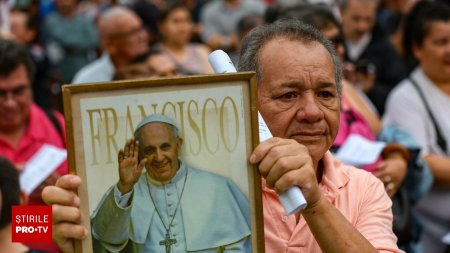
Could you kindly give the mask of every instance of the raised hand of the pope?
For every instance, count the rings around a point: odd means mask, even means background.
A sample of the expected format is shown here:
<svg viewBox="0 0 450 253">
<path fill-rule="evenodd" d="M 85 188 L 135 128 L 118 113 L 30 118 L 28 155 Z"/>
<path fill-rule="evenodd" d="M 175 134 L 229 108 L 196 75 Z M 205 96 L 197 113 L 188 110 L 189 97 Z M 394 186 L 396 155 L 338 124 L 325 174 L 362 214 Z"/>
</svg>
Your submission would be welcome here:
<svg viewBox="0 0 450 253">
<path fill-rule="evenodd" d="M 133 140 L 135 139 L 131 139 L 126 142 L 124 149 L 119 150 L 118 156 L 119 168 L 119 181 L 117 185 L 121 193 L 124 194 L 131 191 L 141 175 L 143 169 L 147 160 L 146 157 L 139 162 L 138 156 L 139 152 L 139 141 Z"/>
<path fill-rule="evenodd" d="M 290 139 L 284 139 L 275 137 L 267 140 L 258 145 L 253 152 L 250 158 L 250 162 L 254 164 L 258 164 L 259 171 L 266 180 L 267 187 L 274 189 L 276 192 L 281 193 L 293 186 L 300 187 L 308 204 L 308 207 L 313 207 L 318 202 L 322 195 L 317 180 L 315 170 L 312 159 L 306 147 L 294 140 Z"/>
</svg>

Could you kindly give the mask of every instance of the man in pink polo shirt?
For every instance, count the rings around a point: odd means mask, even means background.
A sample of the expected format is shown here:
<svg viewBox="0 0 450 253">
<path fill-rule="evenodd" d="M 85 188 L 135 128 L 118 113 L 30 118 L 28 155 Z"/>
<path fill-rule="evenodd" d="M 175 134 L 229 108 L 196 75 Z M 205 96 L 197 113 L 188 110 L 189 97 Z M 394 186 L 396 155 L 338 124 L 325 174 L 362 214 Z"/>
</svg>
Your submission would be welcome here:
<svg viewBox="0 0 450 253">
<path fill-rule="evenodd" d="M 33 103 L 31 85 L 34 74 L 34 65 L 27 51 L 17 43 L 10 40 L 0 40 L 0 155 L 11 161 L 21 172 L 29 161 L 41 148 L 45 143 L 65 150 L 65 134 L 64 119 L 62 115 L 56 112 L 46 113 Z M 41 192 L 44 186 L 53 185 L 59 176 L 67 174 L 68 170 L 67 162 L 65 160 L 29 197 L 29 205 L 45 205 L 41 198 Z M 56 245 L 32 245 L 32 248 L 46 250 L 50 252 L 58 252 Z"/>
<path fill-rule="evenodd" d="M 274 137 L 260 144 L 254 151 L 249 161 L 259 165 L 259 169 L 265 180 L 263 184 L 263 203 L 266 252 L 401 252 L 396 245 L 396 238 L 392 231 L 391 201 L 385 192 L 382 182 L 366 172 L 344 165 L 332 156 L 329 150 L 337 134 L 339 123 L 340 97 L 342 88 L 339 63 L 332 46 L 317 30 L 292 20 L 279 22 L 254 29 L 244 39 L 239 65 L 239 71 L 256 71 L 258 80 L 258 99 L 259 109 Z M 300 187 L 309 205 L 300 213 L 286 217 L 276 193 L 283 192 L 294 185 Z"/>
<path fill-rule="evenodd" d="M 265 247 L 267 253 L 292 252 L 314 253 L 319 252 L 341 253 L 362 252 L 401 252 L 396 245 L 396 238 L 392 231 L 392 221 L 391 202 L 384 189 L 382 182 L 367 172 L 343 165 L 328 152 L 338 131 L 341 89 L 341 82 L 339 61 L 330 43 L 315 29 L 292 20 L 287 20 L 256 28 L 245 37 L 238 68 L 242 71 L 256 71 L 258 83 L 258 103 L 260 111 L 274 137 L 257 146 L 249 159 L 251 163 L 257 164 L 263 178 L 263 203 L 265 234 Z M 77 176 L 62 177 L 57 183 L 57 187 L 49 187 L 44 190 L 43 197 L 49 203 L 63 204 L 54 213 L 54 238 L 65 252 L 73 252 L 73 240 L 66 240 L 70 238 L 83 239 L 89 232 L 79 224 L 80 212 L 78 208 L 79 198 L 70 190 L 77 188 L 82 181 Z M 291 187 L 300 187 L 308 204 L 306 208 L 296 215 L 286 216 L 277 194 Z"/>
</svg>

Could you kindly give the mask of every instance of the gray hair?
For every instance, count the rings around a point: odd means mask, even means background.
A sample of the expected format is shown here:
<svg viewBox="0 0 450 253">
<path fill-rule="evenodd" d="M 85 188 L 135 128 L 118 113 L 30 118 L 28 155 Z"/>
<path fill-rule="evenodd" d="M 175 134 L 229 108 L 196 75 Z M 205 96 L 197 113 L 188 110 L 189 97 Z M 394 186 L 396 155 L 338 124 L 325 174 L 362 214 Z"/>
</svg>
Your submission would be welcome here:
<svg viewBox="0 0 450 253">
<path fill-rule="evenodd" d="M 283 19 L 277 21 L 274 23 L 258 27 L 254 29 L 243 39 L 241 52 L 238 67 L 239 71 L 256 71 L 257 81 L 259 84 L 263 79 L 259 63 L 259 52 L 265 44 L 275 38 L 285 38 L 294 41 L 298 41 L 305 44 L 319 43 L 324 46 L 331 56 L 335 69 L 336 88 L 340 97 L 342 91 L 341 74 L 341 66 L 340 61 L 336 55 L 333 45 L 324 37 L 320 31 L 311 26 L 294 19 Z"/>
</svg>

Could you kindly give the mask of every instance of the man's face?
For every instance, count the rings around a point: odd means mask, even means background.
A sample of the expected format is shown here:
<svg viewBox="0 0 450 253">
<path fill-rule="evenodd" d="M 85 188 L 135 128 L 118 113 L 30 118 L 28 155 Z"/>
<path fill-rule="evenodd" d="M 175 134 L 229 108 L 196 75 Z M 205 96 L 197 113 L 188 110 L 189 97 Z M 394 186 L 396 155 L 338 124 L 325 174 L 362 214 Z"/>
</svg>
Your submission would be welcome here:
<svg viewBox="0 0 450 253">
<path fill-rule="evenodd" d="M 31 84 L 25 67 L 22 63 L 11 73 L 7 76 L 0 76 L 0 131 L 6 133 L 22 128 L 26 125 L 29 117 L 29 109 L 32 103 L 32 97 Z"/>
<path fill-rule="evenodd" d="M 450 22 L 437 21 L 435 22 L 430 22 L 428 26 L 428 31 L 421 46 L 414 46 L 413 49 L 414 54 L 427 76 L 436 83 L 448 83 L 450 80 Z"/>
<path fill-rule="evenodd" d="M 360 40 L 365 33 L 370 33 L 376 21 L 376 12 L 377 6 L 375 0 L 371 1 L 363 2 L 360 0 L 348 0 L 347 6 L 342 12 L 342 22 L 343 32 L 346 39 L 352 42 L 356 42 Z"/>
<path fill-rule="evenodd" d="M 33 40 L 35 34 L 34 31 L 29 29 L 26 24 L 27 20 L 27 18 L 26 14 L 22 12 L 21 12 L 16 11 L 12 12 L 10 16 L 11 26 L 11 32 L 14 36 L 15 40 L 22 44 L 27 44 Z"/>
<path fill-rule="evenodd" d="M 258 85 L 258 97 L 259 109 L 273 136 L 278 137 L 293 139 L 306 146 L 314 162 L 318 162 L 331 146 L 337 133 L 339 122 L 339 98 L 336 86 L 334 65 L 331 56 L 323 46 L 317 43 L 305 45 L 301 42 L 288 40 L 284 38 L 274 38 L 263 46 L 259 54 L 260 69 L 262 78 Z"/>
<path fill-rule="evenodd" d="M 121 16 L 117 17 L 116 22 L 111 22 L 108 34 L 109 34 L 110 44 L 109 53 L 113 56 L 117 56 L 124 59 L 131 60 L 137 56 L 143 54 L 149 50 L 148 41 L 148 35 L 144 28 L 143 29 L 142 23 L 138 17 L 135 14 L 126 12 Z"/>
<path fill-rule="evenodd" d="M 173 127 L 169 124 L 158 122 L 154 122 L 144 126 L 141 130 L 140 135 L 139 155 L 140 159 L 147 158 L 146 169 L 149 176 L 157 181 L 164 182 L 171 180 L 178 170 L 179 168 L 179 163 L 178 158 L 181 150 L 182 142 L 182 138 L 176 138 L 173 133 Z"/>
</svg>

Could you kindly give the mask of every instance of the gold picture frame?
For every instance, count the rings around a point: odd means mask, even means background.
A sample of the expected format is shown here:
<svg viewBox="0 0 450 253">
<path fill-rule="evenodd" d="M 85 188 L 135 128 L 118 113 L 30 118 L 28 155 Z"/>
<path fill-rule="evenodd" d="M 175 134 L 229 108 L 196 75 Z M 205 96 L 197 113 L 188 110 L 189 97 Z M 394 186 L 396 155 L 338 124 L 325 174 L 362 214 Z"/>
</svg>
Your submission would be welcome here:
<svg viewBox="0 0 450 253">
<path fill-rule="evenodd" d="M 148 114 L 157 113 L 166 115 L 175 120 L 179 126 L 181 136 L 184 140 L 182 155 L 189 165 L 215 173 L 232 180 L 248 198 L 250 210 L 251 236 L 252 252 L 264 252 L 264 238 L 260 174 L 256 167 L 248 163 L 249 156 L 258 143 L 258 135 L 256 87 L 256 76 L 254 72 L 244 72 L 240 73 L 123 81 L 70 85 L 63 85 L 63 101 L 67 132 L 67 141 L 69 168 L 71 173 L 79 175 L 84 180 L 78 191 L 81 200 L 80 207 L 85 217 L 90 217 L 101 198 L 110 186 L 118 182 L 117 152 L 123 146 L 126 140 L 133 137 L 133 131 L 139 121 Z M 76 253 L 92 253 L 92 239 L 91 235 L 85 240 L 76 242 Z M 83 219 L 82 224 L 90 229 L 90 218 Z"/>
</svg>

